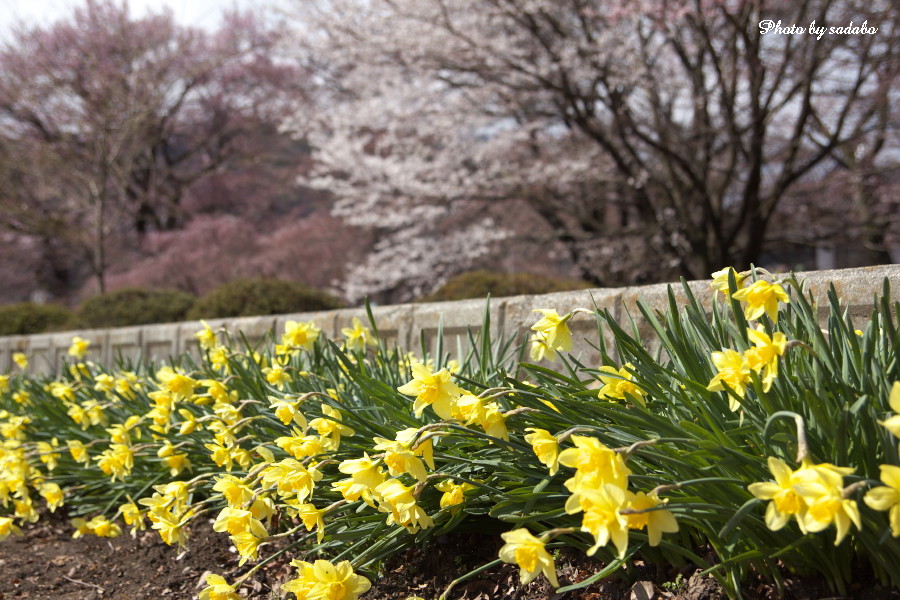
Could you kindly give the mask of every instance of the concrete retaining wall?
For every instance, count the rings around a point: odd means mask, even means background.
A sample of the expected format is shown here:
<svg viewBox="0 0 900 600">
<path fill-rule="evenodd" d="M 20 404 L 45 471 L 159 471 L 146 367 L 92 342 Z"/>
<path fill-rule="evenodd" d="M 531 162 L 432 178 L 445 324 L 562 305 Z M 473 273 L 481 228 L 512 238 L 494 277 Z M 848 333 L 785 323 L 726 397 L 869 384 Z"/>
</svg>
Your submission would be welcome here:
<svg viewBox="0 0 900 600">
<path fill-rule="evenodd" d="M 73 336 L 78 335 L 91 341 L 88 359 L 111 365 L 118 356 L 132 359 L 143 358 L 158 361 L 186 352 L 198 356 L 198 349 L 194 334 L 202 327 L 198 321 L 97 330 L 86 330 L 24 336 L 0 337 L 0 373 L 10 372 L 13 352 L 23 352 L 30 357 L 29 371 L 34 374 L 53 374 L 63 361 Z M 631 315 L 642 331 L 649 331 L 635 306 L 639 299 L 663 311 L 667 306 L 667 284 L 635 287 L 583 290 L 542 295 L 499 298 L 490 300 L 492 335 L 528 334 L 531 326 L 539 316 L 532 311 L 537 308 L 554 308 L 562 315 L 575 307 L 608 308 L 623 325 Z M 465 344 L 468 329 L 476 331 L 482 327 L 485 302 L 481 300 L 374 307 L 373 311 L 382 337 L 407 349 L 418 351 L 422 334 L 429 350 L 433 351 L 439 324 L 443 322 L 444 349 L 455 350 L 458 338 Z M 823 304 L 829 284 L 833 284 L 854 319 L 864 319 L 872 313 L 874 295 L 881 293 L 885 277 L 889 280 L 896 299 L 900 299 L 900 264 L 863 268 L 808 272 L 800 275 Z M 261 341 L 272 328 L 280 335 L 287 320 L 315 321 L 325 335 L 339 340 L 342 328 L 350 326 L 354 317 L 367 321 L 364 308 L 273 316 L 210 320 L 212 328 L 224 327 L 233 333 L 240 331 L 252 342 Z M 577 315 L 569 324 L 576 339 L 596 339 L 596 321 Z M 708 280 L 689 283 L 696 297 L 709 301 L 712 296 Z M 598 356 L 583 340 L 574 350 L 588 364 L 595 364 Z M 685 299 L 680 284 L 674 284 L 675 295 L 682 303 Z"/>
</svg>

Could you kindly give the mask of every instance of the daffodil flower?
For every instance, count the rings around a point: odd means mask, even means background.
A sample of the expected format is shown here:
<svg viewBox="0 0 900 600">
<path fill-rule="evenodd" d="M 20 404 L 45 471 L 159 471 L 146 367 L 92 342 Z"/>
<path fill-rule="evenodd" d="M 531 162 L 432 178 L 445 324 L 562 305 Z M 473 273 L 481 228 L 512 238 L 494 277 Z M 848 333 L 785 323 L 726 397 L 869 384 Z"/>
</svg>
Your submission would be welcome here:
<svg viewBox="0 0 900 600">
<path fill-rule="evenodd" d="M 2 541 L 10 535 L 22 535 L 21 530 L 16 526 L 12 517 L 0 517 L 0 541 Z"/>
<path fill-rule="evenodd" d="M 735 292 L 732 297 L 737 300 L 746 302 L 745 311 L 745 319 L 754 320 L 765 314 L 774 322 L 777 320 L 778 305 L 779 301 L 787 303 L 791 300 L 785 291 L 780 285 L 771 283 L 760 279 L 748 287 Z"/>
<path fill-rule="evenodd" d="M 439 491 L 443 492 L 440 501 L 440 506 L 442 509 L 451 508 L 451 514 L 455 514 L 465 499 L 465 492 L 475 488 L 475 486 L 464 482 L 456 484 L 452 479 L 446 479 L 433 486 Z"/>
<path fill-rule="evenodd" d="M 420 417 L 426 406 L 430 406 L 441 419 L 448 420 L 452 418 L 453 412 L 453 402 L 465 391 L 451 381 L 451 373 L 445 368 L 434 374 L 429 367 L 420 363 L 415 363 L 411 365 L 413 379 L 406 384 L 397 388 L 401 394 L 415 396 L 413 410 L 416 417 Z"/>
<path fill-rule="evenodd" d="M 896 414 L 882 421 L 877 422 L 884 427 L 895 437 L 900 438 L 900 380 L 893 384 L 889 399 L 889 406 Z"/>
<path fill-rule="evenodd" d="M 208 574 L 206 578 L 207 587 L 202 590 L 199 594 L 199 600 L 240 600 L 240 597 L 235 590 L 222 576 L 214 574 Z"/>
<path fill-rule="evenodd" d="M 765 515 L 765 522 L 768 528 L 773 531 L 779 530 L 785 526 L 793 516 L 797 516 L 807 509 L 805 501 L 793 488 L 795 482 L 793 470 L 783 461 L 775 457 L 768 457 L 768 467 L 775 480 L 774 482 L 758 482 L 748 485 L 748 491 L 755 497 L 761 500 L 769 500 Z"/>
<path fill-rule="evenodd" d="M 556 351 L 552 347 L 548 345 L 546 339 L 543 334 L 536 333 L 531 336 L 530 358 L 534 362 L 539 362 L 545 358 L 549 361 L 554 362 L 557 357 Z"/>
<path fill-rule="evenodd" d="M 646 406 L 646 402 L 644 398 L 648 393 L 634 383 L 631 369 L 635 367 L 630 363 L 626 363 L 620 370 L 610 366 L 601 366 L 599 378 L 604 385 L 598 392 L 598 397 L 602 399 L 605 398 L 623 400 L 634 399 L 642 406 Z M 601 374 L 606 373 L 610 375 Z"/>
<path fill-rule="evenodd" d="M 581 488 L 578 494 L 571 497 L 578 497 L 577 510 L 567 502 L 566 511 L 571 514 L 580 511 L 584 511 L 581 530 L 591 534 L 595 539 L 594 545 L 585 553 L 589 556 L 593 556 L 599 548 L 612 541 L 617 550 L 618 557 L 623 558 L 627 550 L 628 540 L 628 519 L 620 512 L 625 508 L 626 496 L 626 490 L 622 487 L 608 483 L 600 485 Z"/>
<path fill-rule="evenodd" d="M 659 545 L 663 533 L 676 533 L 680 527 L 671 511 L 657 508 L 666 502 L 653 493 L 647 494 L 643 492 L 634 493 L 626 490 L 626 511 L 645 511 L 625 514 L 627 528 L 632 529 L 647 529 L 648 540 L 651 546 Z"/>
<path fill-rule="evenodd" d="M 771 337 L 766 334 L 761 326 L 756 329 L 747 329 L 748 338 L 755 345 L 744 353 L 744 357 L 750 369 L 760 374 L 763 385 L 763 391 L 768 392 L 778 372 L 779 357 L 784 355 L 787 342 L 785 334 L 781 332 L 774 332 Z"/>
<path fill-rule="evenodd" d="M 889 511 L 889 521 L 893 537 L 900 537 L 900 467 L 889 465 L 880 465 L 880 478 L 886 485 L 873 488 L 867 492 L 863 501 L 872 509 L 880 511 Z"/>
<path fill-rule="evenodd" d="M 741 398 L 745 396 L 747 387 L 750 382 L 750 367 L 745 358 L 741 353 L 731 349 L 727 349 L 721 352 L 713 352 L 711 358 L 718 372 L 711 380 L 707 387 L 707 391 L 725 391 L 725 384 Z M 739 402 L 733 398 L 729 397 L 729 404 L 730 410 L 735 411 L 740 408 Z"/>
<path fill-rule="evenodd" d="M 321 330 L 312 321 L 308 322 L 299 322 L 290 320 L 285 323 L 285 332 L 282 337 L 282 344 L 291 350 L 300 349 L 311 351 L 313 346 L 319 335 Z"/>
<path fill-rule="evenodd" d="M 299 570 L 299 577 L 284 583 L 281 587 L 282 592 L 292 592 L 299 598 L 337 600 L 357 600 L 360 596 L 370 589 L 371 583 L 367 578 L 355 574 L 349 561 L 342 561 L 336 564 L 323 560 L 317 560 L 313 563 L 295 560 L 290 563 Z"/>
<path fill-rule="evenodd" d="M 376 343 L 369 328 L 363 326 L 359 318 L 354 317 L 352 321 L 352 328 L 342 328 L 341 333 L 346 337 L 346 347 L 351 350 L 365 350 L 367 345 L 374 346 Z"/>
<path fill-rule="evenodd" d="M 526 431 L 533 432 L 524 436 L 525 441 L 531 445 L 534 453 L 540 462 L 548 467 L 550 476 L 555 475 L 559 467 L 559 446 L 557 438 L 549 433 L 547 430 L 536 428 L 526 428 Z"/>
<path fill-rule="evenodd" d="M 546 550 L 544 542 L 532 535 L 527 529 L 522 528 L 500 534 L 505 543 L 499 552 L 499 557 L 504 562 L 517 565 L 520 569 L 520 580 L 523 585 L 533 582 L 542 572 L 554 588 L 559 587 L 554 560 Z"/>
<path fill-rule="evenodd" d="M 542 336 L 545 344 L 550 348 L 554 350 L 562 350 L 567 352 L 571 352 L 573 347 L 572 334 L 567 324 L 568 316 L 560 316 L 556 310 L 544 309 L 536 309 L 532 312 L 539 312 L 544 315 L 540 320 L 530 328 Z"/>
<path fill-rule="evenodd" d="M 84 358 L 88 351 L 91 342 L 78 336 L 74 336 L 71 341 L 71 344 L 68 350 L 68 355 L 72 356 L 80 360 Z"/>
<path fill-rule="evenodd" d="M 561 451 L 558 458 L 560 465 L 577 469 L 576 476 L 564 483 L 571 492 L 581 488 L 581 484 L 591 481 L 602 483 L 610 483 L 622 488 L 626 487 L 630 472 L 620 454 L 609 448 L 595 438 L 576 435 L 572 435 L 571 439 L 575 446 Z"/>
<path fill-rule="evenodd" d="M 194 333 L 194 338 L 198 340 L 200 347 L 205 350 L 208 350 L 216 346 L 217 342 L 216 334 L 206 322 L 205 320 L 201 320 L 202 329 Z"/>
<path fill-rule="evenodd" d="M 711 274 L 713 279 L 710 285 L 714 289 L 725 294 L 726 296 L 729 295 L 729 274 L 733 272 L 734 273 L 737 289 L 741 289 L 745 280 L 747 279 L 747 275 L 743 275 L 737 272 L 731 267 L 727 267 Z"/>
<path fill-rule="evenodd" d="M 21 352 L 15 352 L 12 356 L 12 360 L 17 364 L 20 369 L 24 371 L 28 367 L 29 361 L 27 355 Z"/>
</svg>

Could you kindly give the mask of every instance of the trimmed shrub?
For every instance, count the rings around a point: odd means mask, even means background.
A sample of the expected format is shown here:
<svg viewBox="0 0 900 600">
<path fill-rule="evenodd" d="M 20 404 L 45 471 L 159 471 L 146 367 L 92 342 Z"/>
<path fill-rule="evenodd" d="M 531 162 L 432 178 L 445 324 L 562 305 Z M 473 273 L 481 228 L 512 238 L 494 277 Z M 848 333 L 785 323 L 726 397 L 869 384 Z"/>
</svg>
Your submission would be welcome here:
<svg viewBox="0 0 900 600">
<path fill-rule="evenodd" d="M 333 309 L 341 306 L 340 301 L 326 292 L 308 287 L 300 283 L 266 278 L 236 279 L 219 286 L 197 301 L 188 313 L 188 319 L 216 318 L 265 315 Z"/>
<path fill-rule="evenodd" d="M 590 288 L 591 284 L 581 280 L 546 277 L 527 273 L 501 273 L 484 270 L 477 270 L 454 276 L 435 292 L 419 300 L 424 302 L 460 300 L 474 298 L 484 298 L 489 294 L 494 297 L 547 293 Z"/>
<path fill-rule="evenodd" d="M 172 322 L 185 319 L 188 311 L 196 300 L 195 296 L 187 292 L 172 290 L 155 290 L 135 288 L 124 288 L 115 291 L 92 297 L 81 304 L 77 310 L 77 315 L 81 325 L 87 327 L 98 328 Z"/>
<path fill-rule="evenodd" d="M 4 306 L 0 306 L 0 335 L 23 335 L 64 329 L 73 324 L 74 316 L 73 312 L 67 308 L 51 304 L 42 305 L 29 302 L 24 302 Z"/>
</svg>

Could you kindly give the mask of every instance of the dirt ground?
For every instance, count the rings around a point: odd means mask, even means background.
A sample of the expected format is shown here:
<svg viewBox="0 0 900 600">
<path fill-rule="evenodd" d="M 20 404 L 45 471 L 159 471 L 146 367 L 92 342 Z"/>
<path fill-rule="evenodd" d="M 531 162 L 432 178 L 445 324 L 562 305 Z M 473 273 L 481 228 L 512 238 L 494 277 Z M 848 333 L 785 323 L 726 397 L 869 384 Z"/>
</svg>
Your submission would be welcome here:
<svg viewBox="0 0 900 600">
<path fill-rule="evenodd" d="M 0 600 L 124 600 L 193 599 L 204 585 L 204 575 L 212 571 L 232 581 L 247 571 L 250 565 L 241 567 L 226 535 L 215 533 L 207 521 L 194 524 L 187 551 L 181 552 L 162 543 L 155 532 L 144 532 L 133 538 L 127 534 L 113 539 L 86 537 L 72 540 L 69 522 L 56 516 L 24 529 L 25 536 L 12 536 L 0 543 Z M 527 586 L 519 586 L 518 569 L 509 565 L 498 565 L 453 586 L 447 600 L 720 600 L 724 597 L 713 580 L 693 577 L 691 572 L 665 572 L 637 563 L 631 582 L 615 576 L 570 593 L 555 594 L 543 578 Z M 404 600 L 413 595 L 432 600 L 438 596 L 457 578 L 495 559 L 502 541 L 495 536 L 469 532 L 443 537 L 426 549 L 411 549 L 387 561 L 380 577 L 373 578 L 373 587 L 361 600 Z M 282 558 L 264 567 L 240 593 L 249 600 L 293 600 L 293 595 L 280 596 L 279 584 L 293 577 L 293 568 L 287 564 L 290 558 L 302 558 L 288 552 Z M 603 566 L 573 552 L 563 552 L 556 559 L 561 586 L 583 580 Z M 816 582 L 789 580 L 784 600 L 812 600 L 834 598 Z M 854 587 L 849 598 L 864 600 L 900 600 L 900 592 L 872 585 Z M 750 583 L 745 587 L 746 600 L 773 600 L 778 596 L 771 585 Z M 663 582 L 679 580 L 679 586 Z"/>
</svg>

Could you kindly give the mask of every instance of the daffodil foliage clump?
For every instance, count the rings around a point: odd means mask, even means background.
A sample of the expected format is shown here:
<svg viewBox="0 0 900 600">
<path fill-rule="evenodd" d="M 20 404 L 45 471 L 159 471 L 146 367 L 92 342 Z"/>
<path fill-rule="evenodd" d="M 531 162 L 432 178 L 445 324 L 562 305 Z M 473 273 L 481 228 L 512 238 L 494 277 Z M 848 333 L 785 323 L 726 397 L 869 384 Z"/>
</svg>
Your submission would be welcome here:
<svg viewBox="0 0 900 600">
<path fill-rule="evenodd" d="M 439 341 L 432 353 L 410 354 L 383 343 L 374 320 L 345 329 L 341 340 L 326 339 L 314 323 L 294 322 L 256 349 L 208 326 L 196 334 L 204 357 L 198 364 L 187 355 L 168 365 L 131 364 L 99 365 L 83 361 L 89 340 L 73 339 L 72 358 L 61 376 L 51 379 L 27 377 L 21 370 L 0 377 L 0 538 L 19 533 L 22 525 L 66 504 L 75 535 L 115 536 L 152 527 L 168 545 L 189 545 L 187 523 L 209 518 L 251 568 L 236 582 L 210 574 L 201 600 L 233 599 L 257 567 L 287 551 L 297 570 L 280 594 L 302 600 L 353 600 L 366 592 L 385 557 L 448 532 L 468 520 L 495 520 L 504 543 L 496 560 L 517 564 L 525 584 L 541 576 L 560 587 L 552 550 L 567 545 L 596 557 L 602 567 L 588 580 L 564 583 L 563 590 L 583 586 L 620 568 L 628 571 L 636 557 L 657 564 L 694 564 L 716 577 L 732 597 L 740 597 L 742 580 L 752 571 L 780 585 L 786 572 L 824 577 L 839 594 L 859 574 L 900 586 L 900 464 L 897 441 L 900 430 L 900 340 L 887 286 L 866 323 L 852 323 L 832 289 L 825 322 L 798 280 L 726 269 L 716 273 L 704 304 L 685 285 L 686 305 L 678 306 L 673 291 L 665 314 L 638 307 L 655 338 L 640 340 L 635 324 L 620 325 L 605 311 L 588 306 L 561 316 L 552 306 L 538 310 L 529 349 L 525 341 L 489 339 L 489 317 L 452 360 Z M 601 364 L 587 364 L 572 354 L 571 319 L 595 319 Z M 24 369 L 29 357 L 17 355 L 14 360 Z"/>
</svg>

